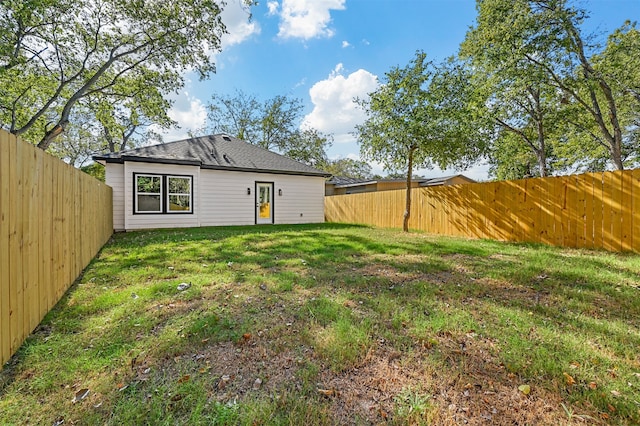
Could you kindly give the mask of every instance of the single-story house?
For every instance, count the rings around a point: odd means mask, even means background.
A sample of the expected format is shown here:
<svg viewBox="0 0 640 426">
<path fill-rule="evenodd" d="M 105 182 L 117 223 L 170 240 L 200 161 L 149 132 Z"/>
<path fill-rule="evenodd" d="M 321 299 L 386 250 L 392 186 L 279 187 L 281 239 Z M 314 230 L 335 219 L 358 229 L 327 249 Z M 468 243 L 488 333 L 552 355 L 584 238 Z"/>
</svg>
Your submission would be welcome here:
<svg viewBox="0 0 640 426">
<path fill-rule="evenodd" d="M 402 189 L 406 189 L 406 179 L 380 179 L 376 180 L 368 179 L 357 179 L 346 177 L 335 176 L 325 182 L 325 196 L 338 195 L 391 190 Z M 461 174 L 436 178 L 421 178 L 412 180 L 412 188 L 430 186 L 455 185 L 471 183 L 475 183 L 476 181 Z"/>
<path fill-rule="evenodd" d="M 228 135 L 216 134 L 95 156 L 94 160 L 105 166 L 106 184 L 113 188 L 113 212 L 114 230 L 118 231 L 151 228 L 193 227 L 227 225 L 317 223 L 324 221 L 324 181 L 330 174 Z"/>
</svg>

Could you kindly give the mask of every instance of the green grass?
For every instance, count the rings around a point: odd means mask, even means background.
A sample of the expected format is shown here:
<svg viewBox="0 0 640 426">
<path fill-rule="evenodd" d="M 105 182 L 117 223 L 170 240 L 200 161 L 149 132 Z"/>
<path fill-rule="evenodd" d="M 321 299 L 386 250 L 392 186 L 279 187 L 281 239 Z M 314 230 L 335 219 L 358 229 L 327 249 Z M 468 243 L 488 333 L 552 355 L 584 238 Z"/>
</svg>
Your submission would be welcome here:
<svg viewBox="0 0 640 426">
<path fill-rule="evenodd" d="M 467 420 L 497 424 L 639 424 L 640 416 L 640 257 L 635 255 L 450 238 L 345 225 L 317 225 L 202 228 L 116 234 L 0 374 L 0 424 L 52 424 L 64 418 L 65 424 L 366 424 L 459 424 Z M 79 389 L 91 390 L 85 400 L 71 402 Z M 530 385 L 529 395 L 517 390 L 520 385 Z M 182 282 L 192 284 L 185 292 L 176 288 Z"/>
</svg>

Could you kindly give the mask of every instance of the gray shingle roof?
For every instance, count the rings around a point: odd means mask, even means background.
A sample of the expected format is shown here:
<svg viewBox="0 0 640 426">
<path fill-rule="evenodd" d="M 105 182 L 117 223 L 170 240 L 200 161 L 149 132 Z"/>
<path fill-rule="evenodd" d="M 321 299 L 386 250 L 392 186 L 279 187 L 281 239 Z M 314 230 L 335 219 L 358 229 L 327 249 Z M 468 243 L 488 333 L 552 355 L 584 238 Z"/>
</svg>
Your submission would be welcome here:
<svg viewBox="0 0 640 426">
<path fill-rule="evenodd" d="M 370 182 L 373 180 L 369 179 L 364 179 L 356 178 L 345 176 L 333 176 L 325 183 L 332 184 L 333 184 L 337 186 L 339 185 L 356 184 L 361 184 L 366 182 Z"/>
<path fill-rule="evenodd" d="M 196 165 L 206 169 L 231 170 L 261 172 L 275 172 L 287 174 L 322 176 L 330 176 L 330 174 L 234 137 L 221 134 L 204 136 L 122 151 L 120 152 L 94 156 L 94 160 L 120 163 L 127 161 Z"/>
</svg>

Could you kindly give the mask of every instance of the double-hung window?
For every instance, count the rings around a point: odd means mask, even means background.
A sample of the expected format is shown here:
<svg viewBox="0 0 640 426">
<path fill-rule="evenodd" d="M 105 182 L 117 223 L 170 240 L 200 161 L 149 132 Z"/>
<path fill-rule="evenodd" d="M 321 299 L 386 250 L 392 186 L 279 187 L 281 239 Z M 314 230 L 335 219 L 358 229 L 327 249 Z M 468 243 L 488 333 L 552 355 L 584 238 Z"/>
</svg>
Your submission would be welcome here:
<svg viewBox="0 0 640 426">
<path fill-rule="evenodd" d="M 193 209 L 193 205 L 192 186 L 193 180 L 192 176 L 163 175 L 153 174 L 140 174 L 134 173 L 134 213 L 192 213 Z"/>
<path fill-rule="evenodd" d="M 158 175 L 148 175 L 136 174 L 135 177 L 135 187 L 136 191 L 135 200 L 135 213 L 162 213 L 162 176 Z"/>
<path fill-rule="evenodd" d="M 167 204 L 169 212 L 191 212 L 191 184 L 192 180 L 190 176 L 167 176 Z"/>
</svg>

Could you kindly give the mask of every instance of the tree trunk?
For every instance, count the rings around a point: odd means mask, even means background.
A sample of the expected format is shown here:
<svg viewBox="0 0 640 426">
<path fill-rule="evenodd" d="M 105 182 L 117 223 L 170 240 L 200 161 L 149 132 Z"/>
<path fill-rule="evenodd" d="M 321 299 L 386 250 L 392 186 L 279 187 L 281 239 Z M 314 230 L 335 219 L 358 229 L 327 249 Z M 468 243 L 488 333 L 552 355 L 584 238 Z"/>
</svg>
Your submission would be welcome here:
<svg viewBox="0 0 640 426">
<path fill-rule="evenodd" d="M 406 192 L 406 198 L 405 211 L 403 217 L 403 231 L 407 233 L 409 229 L 408 225 L 409 225 L 411 205 L 411 191 L 413 160 L 413 155 L 416 148 L 412 146 L 409 151 L 407 172 L 406 185 L 407 185 Z"/>
<path fill-rule="evenodd" d="M 48 131 L 47 131 L 42 139 L 38 144 L 37 147 L 45 151 L 50 145 L 59 135 L 63 133 L 65 129 L 68 124 L 68 120 L 63 120 L 57 124 L 52 128 Z"/>
<path fill-rule="evenodd" d="M 615 166 L 617 170 L 624 170 L 624 165 L 622 159 L 622 154 L 621 150 L 620 145 L 619 143 L 614 143 L 616 144 L 613 144 L 610 150 L 611 156 L 613 160 Z M 621 141 L 621 136 L 620 139 Z"/>
</svg>

